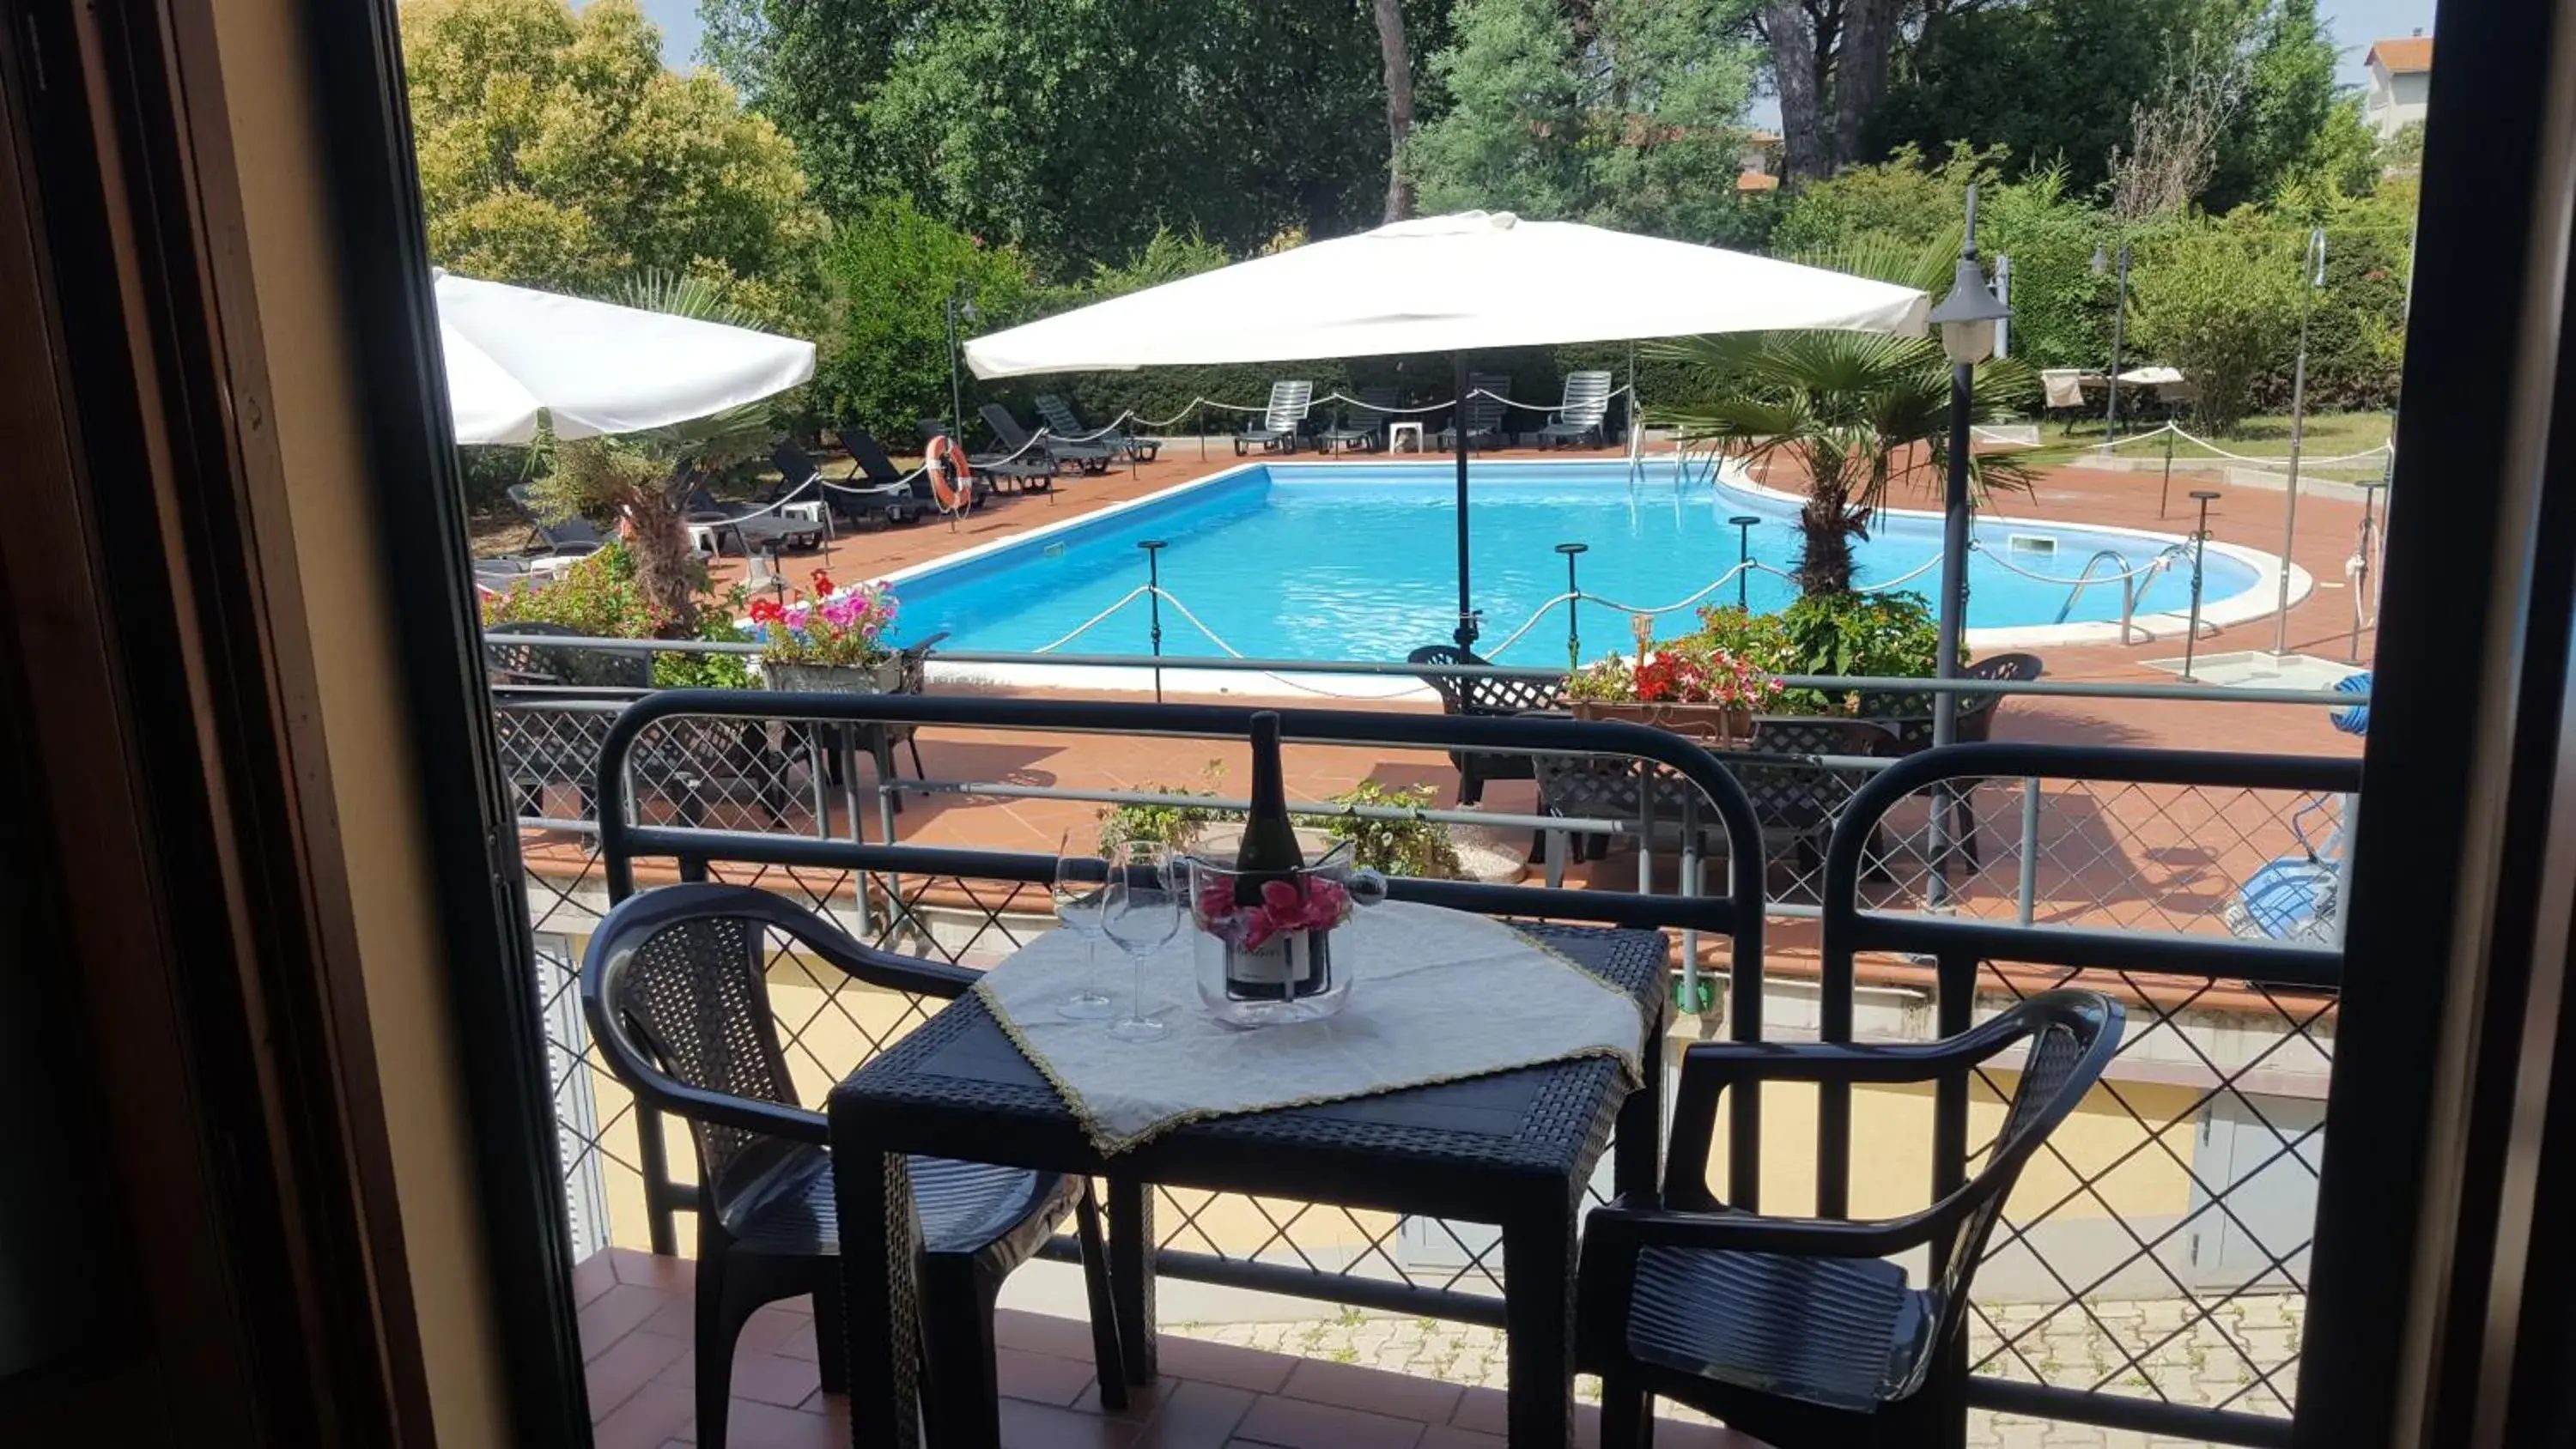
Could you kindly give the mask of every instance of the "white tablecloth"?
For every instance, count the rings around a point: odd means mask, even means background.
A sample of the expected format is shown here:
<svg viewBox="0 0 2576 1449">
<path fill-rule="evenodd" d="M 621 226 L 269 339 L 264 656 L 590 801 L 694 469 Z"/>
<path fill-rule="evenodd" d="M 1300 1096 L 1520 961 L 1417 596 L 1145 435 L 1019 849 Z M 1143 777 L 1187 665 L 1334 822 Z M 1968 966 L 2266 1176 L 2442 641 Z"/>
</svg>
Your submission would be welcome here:
<svg viewBox="0 0 2576 1449">
<path fill-rule="evenodd" d="M 1635 1082 L 1644 1022 L 1632 997 L 1532 937 L 1485 917 L 1409 903 L 1391 902 L 1359 910 L 1331 943 L 1336 971 L 1356 973 L 1346 1007 L 1332 1018 L 1243 1030 L 1222 1025 L 1204 1011 L 1193 980 L 1192 932 L 1188 927 L 1144 963 L 1144 1012 L 1172 1028 L 1162 1040 L 1138 1044 L 1112 1037 L 1102 1022 L 1066 1020 L 1056 1010 L 1066 996 L 1085 983 L 1127 1006 L 1131 960 L 1106 940 L 1088 960 L 1088 943 L 1071 931 L 1050 931 L 986 974 L 976 988 L 1005 1031 L 1059 1091 L 1104 1154 L 1126 1150 L 1177 1124 L 1210 1117 L 1351 1098 L 1582 1056 L 1612 1056 Z"/>
</svg>

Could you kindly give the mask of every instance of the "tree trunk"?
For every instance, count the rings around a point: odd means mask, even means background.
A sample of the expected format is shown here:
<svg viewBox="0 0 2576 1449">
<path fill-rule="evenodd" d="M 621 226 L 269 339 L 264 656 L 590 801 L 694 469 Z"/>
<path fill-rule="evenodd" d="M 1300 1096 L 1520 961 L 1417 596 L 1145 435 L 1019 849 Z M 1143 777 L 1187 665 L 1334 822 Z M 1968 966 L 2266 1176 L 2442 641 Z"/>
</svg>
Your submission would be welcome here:
<svg viewBox="0 0 2576 1449">
<path fill-rule="evenodd" d="M 1383 221 L 1390 223 L 1406 219 L 1414 213 L 1413 187 L 1403 171 L 1403 150 L 1413 125 L 1414 102 L 1407 41 L 1400 0 L 1373 0 L 1386 89 L 1386 106 L 1390 148 L 1387 188 Z"/>
<path fill-rule="evenodd" d="M 1896 0 L 1848 0 L 1835 54 L 1834 85 L 1835 113 L 1831 165 L 1849 164 L 1859 157 L 1865 124 L 1886 91 L 1895 22 Z"/>
<path fill-rule="evenodd" d="M 1850 513 L 1837 498 L 1811 493 L 1802 506 L 1799 518 L 1802 551 L 1794 574 L 1802 596 L 1848 592 L 1852 587 L 1854 564 L 1852 541 L 1858 530 Z"/>
<path fill-rule="evenodd" d="M 636 581 L 663 637 L 685 637 L 695 632 L 697 563 L 679 508 L 659 489 L 641 490 L 620 509 L 629 524 L 628 544 L 636 566 Z"/>
<path fill-rule="evenodd" d="M 1761 13 L 1762 28 L 1771 53 L 1782 118 L 1784 180 L 1791 184 L 1825 178 L 1832 170 L 1831 140 L 1822 116 L 1816 45 L 1801 0 L 1766 0 Z"/>
</svg>

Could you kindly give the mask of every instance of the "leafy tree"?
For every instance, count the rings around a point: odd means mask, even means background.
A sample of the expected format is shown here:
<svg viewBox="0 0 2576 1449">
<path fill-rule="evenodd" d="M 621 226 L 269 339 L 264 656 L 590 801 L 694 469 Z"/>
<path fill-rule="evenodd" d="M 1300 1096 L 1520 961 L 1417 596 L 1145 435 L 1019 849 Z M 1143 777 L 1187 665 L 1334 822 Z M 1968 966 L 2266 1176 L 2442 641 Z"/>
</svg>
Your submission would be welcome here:
<svg viewBox="0 0 2576 1449">
<path fill-rule="evenodd" d="M 2246 77 L 2243 101 L 2218 141 L 2216 164 L 2199 202 L 2215 214 L 2264 198 L 2286 180 L 2317 168 L 2335 106 L 2335 47 L 2330 33 L 2317 17 L 2314 0 L 2254 0 L 2242 22 Z"/>
<path fill-rule="evenodd" d="M 1012 248 L 987 246 L 926 216 L 906 199 L 872 201 L 838 230 L 823 260 L 836 316 L 818 357 L 815 391 L 818 408 L 833 420 L 853 422 L 889 439 L 910 439 L 915 419 L 948 413 L 950 376 L 945 307 L 952 296 L 974 307 L 974 321 L 959 321 L 963 335 L 1003 328 L 1032 314 L 1041 294 L 1025 261 Z"/>
<path fill-rule="evenodd" d="M 658 34 L 631 0 L 594 0 L 576 12 L 562 0 L 407 0 L 401 9 L 406 71 L 432 259 L 460 274 L 592 295 L 641 270 L 696 277 L 756 324 L 794 332 L 813 320 L 814 258 L 825 224 L 807 200 L 794 149 L 767 120 L 742 112 L 731 89 L 711 74 L 680 76 L 661 69 Z"/>
<path fill-rule="evenodd" d="M 1454 45 L 1431 58 L 1431 70 L 1450 100 L 1448 113 L 1416 130 L 1404 160 L 1422 206 L 1435 214 L 1479 208 L 1516 211 L 1547 220 L 1572 216 L 1586 199 L 1576 139 L 1581 118 L 1574 75 L 1568 63 L 1574 47 L 1573 32 L 1556 0 L 1463 0 Z"/>
<path fill-rule="evenodd" d="M 2142 6 L 2123 0 L 2034 0 L 2030 3 L 1965 9 L 1926 24 L 1917 40 L 1897 50 L 1889 92 L 1870 120 L 1867 150 L 1881 156 L 1909 144 L 1921 152 L 1938 155 L 1954 144 L 2010 158 L 2019 167 L 2061 169 L 2067 188 L 2084 194 L 2104 182 L 2108 154 L 2128 140 L 2132 110 L 2153 88 L 2171 50 L 2206 7 L 2200 0 Z"/>
<path fill-rule="evenodd" d="M 835 217 L 855 216 L 872 197 L 907 194 L 927 216 L 996 244 L 1015 244 L 1044 278 L 1059 282 L 1130 255 L 1162 227 L 1199 232 L 1238 254 L 1295 225 L 1330 235 L 1375 222 L 1383 213 L 1389 162 L 1384 50 L 1366 5 L 1280 5 L 1267 0 L 700 0 L 712 61 L 809 154 L 818 186 Z M 1407 41 L 1420 53 L 1446 42 L 1444 0 L 1402 0 Z"/>
<path fill-rule="evenodd" d="M 1844 332 L 1786 332 L 1698 337 L 1653 346 L 1654 354 L 1691 363 L 1701 385 L 1688 401 L 1649 410 L 1649 420 L 1677 428 L 1682 440 L 1714 443 L 1754 460 L 1786 459 L 1801 477 L 1807 495 L 1798 520 L 1802 543 L 1795 575 L 1803 594 L 1846 594 L 1854 584 L 1853 543 L 1865 538 L 1895 488 L 1909 484 L 1937 486 L 1946 473 L 1952 370 L 1936 341 Z M 2016 359 L 1986 363 L 1975 372 L 1971 422 L 1983 422 L 2028 405 L 2036 396 L 2035 375 Z M 2028 487 L 2031 476 L 2027 463 L 2010 452 L 1970 454 L 1972 487 Z"/>
<path fill-rule="evenodd" d="M 2130 280 L 2134 314 L 2130 334 L 2143 352 L 2181 369 L 2197 387 L 2196 417 L 2215 431 L 2230 428 L 2255 408 L 2265 376 L 2294 351 L 2300 301 L 2302 236 L 2273 226 L 2249 209 L 2229 218 L 2227 224 L 2178 231 L 2141 255 Z"/>
<path fill-rule="evenodd" d="M 1767 220 L 1741 198 L 1734 185 L 1746 139 L 1740 123 L 1750 92 L 1753 61 L 1739 38 L 1745 10 L 1738 0 L 1594 0 L 1571 6 L 1555 0 L 1464 0 L 1455 16 L 1455 42 L 1431 58 L 1431 68 L 1449 103 L 1445 113 L 1419 127 L 1403 161 L 1427 210 L 1504 209 L 1546 219 L 1573 219 L 1691 240 L 1740 242 L 1759 235 Z"/>
</svg>

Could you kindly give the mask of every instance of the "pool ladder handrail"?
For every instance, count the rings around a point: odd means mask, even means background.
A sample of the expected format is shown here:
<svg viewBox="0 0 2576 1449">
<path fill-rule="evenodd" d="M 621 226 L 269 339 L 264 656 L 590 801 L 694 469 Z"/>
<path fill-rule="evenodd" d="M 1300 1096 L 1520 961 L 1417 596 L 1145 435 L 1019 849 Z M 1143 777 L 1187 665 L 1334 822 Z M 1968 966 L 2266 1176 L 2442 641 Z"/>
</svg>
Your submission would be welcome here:
<svg viewBox="0 0 2576 1449">
<path fill-rule="evenodd" d="M 2151 576 L 2187 553 L 2184 545 L 2174 544 L 2160 550 L 2143 570 L 2128 569 L 2128 558 L 2117 550 L 2106 548 L 2095 550 L 2082 568 L 2055 620 L 2056 624 L 2064 624 L 2087 587 L 2117 581 L 2123 590 L 2123 602 L 2119 619 L 2120 641 L 2123 645 L 2151 642 L 2154 635 L 2134 624 L 2134 615 L 2141 592 L 2140 578 Z M 2107 559 L 2119 572 L 2109 577 L 2096 577 L 2095 571 Z"/>
</svg>

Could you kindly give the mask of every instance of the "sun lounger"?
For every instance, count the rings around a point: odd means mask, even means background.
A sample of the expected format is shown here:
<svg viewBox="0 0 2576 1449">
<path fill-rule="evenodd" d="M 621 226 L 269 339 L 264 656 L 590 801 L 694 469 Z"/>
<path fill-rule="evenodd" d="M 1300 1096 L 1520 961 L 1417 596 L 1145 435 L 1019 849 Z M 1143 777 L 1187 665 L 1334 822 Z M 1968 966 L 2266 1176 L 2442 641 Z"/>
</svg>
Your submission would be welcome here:
<svg viewBox="0 0 2576 1449">
<path fill-rule="evenodd" d="M 1116 457 L 1112 449 L 1093 443 L 1070 443 L 1052 439 L 1039 439 L 1021 427 L 1017 420 L 1001 405 L 988 403 L 981 407 L 980 414 L 1005 456 L 1044 457 L 1060 469 L 1069 462 L 1088 474 L 1105 472 Z"/>
<path fill-rule="evenodd" d="M 1276 381 L 1273 385 L 1268 405 L 1260 425 L 1240 431 L 1233 440 L 1236 456 L 1243 456 L 1250 445 L 1257 445 L 1264 451 L 1295 452 L 1298 435 L 1310 408 L 1313 387 L 1311 381 Z"/>
<path fill-rule="evenodd" d="M 1469 448 L 1500 445 L 1503 440 L 1504 397 L 1510 392 L 1511 380 L 1507 375 L 1476 373 L 1470 375 L 1470 395 L 1462 404 Z M 1445 450 L 1456 447 L 1456 424 L 1453 420 L 1452 426 L 1439 433 L 1437 446 Z"/>
<path fill-rule="evenodd" d="M 900 479 L 860 481 L 860 468 L 854 463 L 853 472 L 843 482 L 823 478 L 813 459 L 792 443 L 782 443 L 772 451 L 772 461 L 779 468 L 781 482 L 774 495 L 756 501 L 773 502 L 804 486 L 798 500 L 811 499 L 822 504 L 829 514 L 853 525 L 887 526 L 906 521 L 916 512 L 911 491 Z"/>
<path fill-rule="evenodd" d="M 879 441 L 863 429 L 843 429 L 838 435 L 842 445 L 858 466 L 860 473 L 874 483 L 891 483 L 903 487 L 910 502 L 909 517 L 918 518 L 943 512 L 926 470 L 916 470 L 908 478 L 894 466 Z M 991 494 L 991 484 L 978 477 L 975 482 L 979 497 Z"/>
<path fill-rule="evenodd" d="M 1130 435 L 1118 426 L 1096 431 L 1086 427 L 1066 399 L 1057 394 L 1041 394 L 1034 399 L 1034 404 L 1049 433 L 1058 438 L 1073 439 L 1110 448 L 1113 454 L 1142 462 L 1152 462 L 1163 444 L 1163 439 Z"/>
<path fill-rule="evenodd" d="M 530 524 L 530 541 L 522 550 L 523 554 L 577 556 L 595 552 L 608 541 L 589 520 L 577 514 L 559 522 L 545 522 L 526 484 L 517 484 L 507 490 L 508 496 L 521 510 Z"/>
<path fill-rule="evenodd" d="M 1612 386 L 1611 374 L 1606 371 L 1579 371 L 1566 375 L 1560 407 L 1536 434 L 1541 444 L 1579 446 L 1588 443 L 1599 447 L 1604 441 L 1604 427 Z"/>
<path fill-rule="evenodd" d="M 1057 470 L 1055 462 L 1034 449 L 1017 455 L 995 452 L 969 455 L 968 462 L 975 475 L 978 500 L 987 497 L 1006 481 L 1016 488 L 1051 489 Z M 950 436 L 947 426 L 938 419 L 918 419 L 917 428 L 925 447 L 931 438 Z"/>
<path fill-rule="evenodd" d="M 1337 424 L 1316 436 L 1319 450 L 1327 453 L 1355 448 L 1363 451 L 1382 450 L 1385 446 L 1386 423 L 1397 405 L 1397 391 L 1391 387 L 1364 387 L 1358 391 L 1358 403 L 1344 406 Z"/>
</svg>

